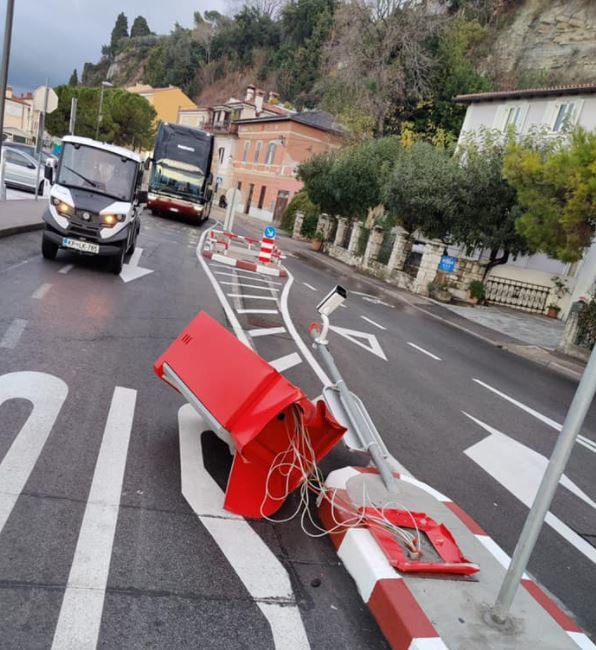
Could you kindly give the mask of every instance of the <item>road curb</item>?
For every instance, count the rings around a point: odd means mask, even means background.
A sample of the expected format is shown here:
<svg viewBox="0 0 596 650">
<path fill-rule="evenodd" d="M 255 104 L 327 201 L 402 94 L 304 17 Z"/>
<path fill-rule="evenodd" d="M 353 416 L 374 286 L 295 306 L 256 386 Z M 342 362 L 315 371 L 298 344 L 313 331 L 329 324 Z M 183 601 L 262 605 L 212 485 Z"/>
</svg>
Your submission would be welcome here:
<svg viewBox="0 0 596 650">
<path fill-rule="evenodd" d="M 202 255 L 207 258 L 225 265 L 243 270 L 254 272 L 274 277 L 286 278 L 288 274 L 286 270 L 282 268 L 276 268 L 265 266 L 262 264 L 240 260 L 217 253 L 211 251 L 203 250 Z"/>
<path fill-rule="evenodd" d="M 353 526 L 337 530 L 338 523 L 347 522 L 357 514 L 355 507 L 348 495 L 347 484 L 349 479 L 363 473 L 379 474 L 373 467 L 346 467 L 329 473 L 325 483 L 327 488 L 335 492 L 331 501 L 324 499 L 318 509 L 320 519 L 325 529 L 330 531 L 329 536 L 340 559 L 356 584 L 360 596 L 373 615 L 392 650 L 417 649 L 448 650 L 448 647 L 416 598 L 401 575 L 393 568 L 372 535 L 365 527 Z M 406 474 L 394 473 L 395 478 L 414 484 L 445 505 L 499 563 L 510 563 L 510 558 L 486 532 L 459 506 L 446 496 L 424 483 Z M 524 573 L 520 584 L 529 594 L 579 648 L 593 647 L 588 637 L 581 629 L 536 582 Z"/>
<path fill-rule="evenodd" d="M 14 235 L 43 229 L 43 221 L 38 224 L 26 224 L 4 228 L 0 227 L 0 238 L 6 237 Z"/>
</svg>

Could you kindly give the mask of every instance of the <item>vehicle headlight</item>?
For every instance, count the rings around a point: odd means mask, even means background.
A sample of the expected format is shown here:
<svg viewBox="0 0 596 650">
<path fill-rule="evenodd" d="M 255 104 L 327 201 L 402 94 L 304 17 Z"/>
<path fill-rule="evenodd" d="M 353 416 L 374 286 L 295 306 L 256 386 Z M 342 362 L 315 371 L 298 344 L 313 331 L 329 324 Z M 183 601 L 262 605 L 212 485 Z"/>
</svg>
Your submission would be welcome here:
<svg viewBox="0 0 596 650">
<path fill-rule="evenodd" d="M 120 214 L 107 214 L 102 216 L 102 224 L 109 227 L 113 227 L 116 223 L 124 221 L 126 215 Z"/>
<path fill-rule="evenodd" d="M 148 193 L 148 200 L 153 200 L 157 199 L 157 195 L 153 193 Z"/>
<path fill-rule="evenodd" d="M 203 205 L 195 205 L 194 208 L 195 210 L 200 212 L 203 211 L 204 207 Z"/>
<path fill-rule="evenodd" d="M 53 196 L 52 200 L 52 204 L 60 215 L 66 217 L 70 217 L 74 215 L 74 207 L 59 199 Z"/>
</svg>

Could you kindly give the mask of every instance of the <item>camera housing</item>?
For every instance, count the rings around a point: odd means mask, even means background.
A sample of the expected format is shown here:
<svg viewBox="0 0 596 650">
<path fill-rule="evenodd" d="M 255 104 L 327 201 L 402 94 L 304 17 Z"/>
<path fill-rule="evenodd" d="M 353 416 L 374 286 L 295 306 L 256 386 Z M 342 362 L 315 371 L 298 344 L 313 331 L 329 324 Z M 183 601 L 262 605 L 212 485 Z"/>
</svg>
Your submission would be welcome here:
<svg viewBox="0 0 596 650">
<path fill-rule="evenodd" d="M 333 290 L 329 292 L 317 306 L 317 310 L 321 315 L 329 317 L 337 308 L 347 300 L 347 290 L 338 284 Z"/>
</svg>

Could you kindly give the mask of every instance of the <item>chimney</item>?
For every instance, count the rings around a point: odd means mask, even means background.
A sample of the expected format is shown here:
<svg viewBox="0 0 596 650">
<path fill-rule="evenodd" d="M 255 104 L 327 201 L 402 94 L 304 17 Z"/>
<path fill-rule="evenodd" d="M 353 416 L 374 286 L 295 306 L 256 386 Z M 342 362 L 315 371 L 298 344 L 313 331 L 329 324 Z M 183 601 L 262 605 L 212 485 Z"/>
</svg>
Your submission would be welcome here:
<svg viewBox="0 0 596 650">
<path fill-rule="evenodd" d="M 7 86 L 6 89 L 6 98 L 12 98 L 13 96 L 13 89 L 11 86 Z"/>
<path fill-rule="evenodd" d="M 270 90 L 269 95 L 268 102 L 272 104 L 274 104 L 279 103 L 279 99 L 280 97 L 279 93 Z"/>
<path fill-rule="evenodd" d="M 251 85 L 250 85 L 246 88 L 246 92 L 245 101 L 248 102 L 253 103 L 255 98 L 255 86 Z"/>
<path fill-rule="evenodd" d="M 256 100 L 255 98 L 256 112 L 257 116 L 262 112 L 265 93 L 262 89 L 257 89 L 256 92 Z"/>
</svg>

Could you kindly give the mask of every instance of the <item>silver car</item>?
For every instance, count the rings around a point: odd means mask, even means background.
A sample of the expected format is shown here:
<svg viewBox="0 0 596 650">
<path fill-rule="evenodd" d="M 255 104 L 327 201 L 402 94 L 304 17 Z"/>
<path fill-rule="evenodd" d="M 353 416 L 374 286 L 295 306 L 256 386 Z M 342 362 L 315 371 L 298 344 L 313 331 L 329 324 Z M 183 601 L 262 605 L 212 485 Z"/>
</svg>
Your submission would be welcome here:
<svg viewBox="0 0 596 650">
<path fill-rule="evenodd" d="M 5 183 L 7 187 L 12 187 L 18 189 L 24 189 L 34 191 L 38 176 L 37 177 L 38 164 L 37 160 L 25 153 L 9 147 L 5 146 L 6 163 L 5 168 Z M 42 165 L 39 176 L 39 193 L 43 192 L 44 169 Z"/>
</svg>

